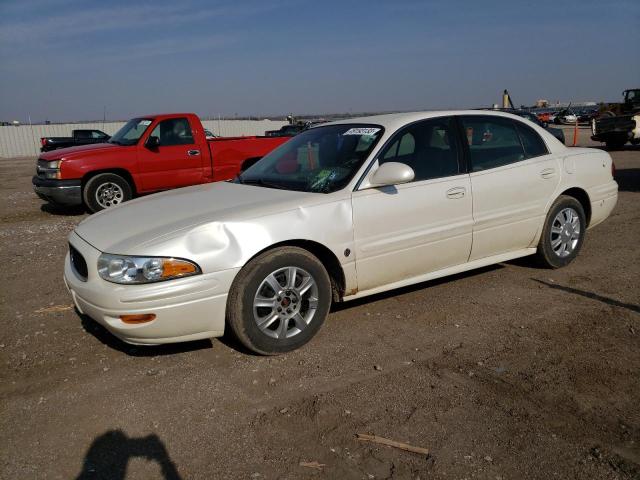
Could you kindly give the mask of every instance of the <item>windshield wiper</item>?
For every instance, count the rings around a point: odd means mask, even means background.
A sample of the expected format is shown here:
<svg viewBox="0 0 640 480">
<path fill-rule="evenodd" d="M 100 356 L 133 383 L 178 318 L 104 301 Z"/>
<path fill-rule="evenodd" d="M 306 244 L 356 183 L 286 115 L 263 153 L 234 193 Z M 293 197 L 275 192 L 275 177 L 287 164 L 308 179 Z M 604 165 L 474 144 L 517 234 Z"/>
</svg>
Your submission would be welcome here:
<svg viewBox="0 0 640 480">
<path fill-rule="evenodd" d="M 242 179 L 240 174 L 237 178 L 241 184 L 250 185 L 256 185 L 270 188 L 283 189 L 288 190 L 289 188 L 281 184 L 276 183 L 263 180 L 258 178 L 254 179 Z"/>
<path fill-rule="evenodd" d="M 115 140 L 109 140 L 108 143 L 120 145 L 124 145 L 120 142 Z"/>
</svg>

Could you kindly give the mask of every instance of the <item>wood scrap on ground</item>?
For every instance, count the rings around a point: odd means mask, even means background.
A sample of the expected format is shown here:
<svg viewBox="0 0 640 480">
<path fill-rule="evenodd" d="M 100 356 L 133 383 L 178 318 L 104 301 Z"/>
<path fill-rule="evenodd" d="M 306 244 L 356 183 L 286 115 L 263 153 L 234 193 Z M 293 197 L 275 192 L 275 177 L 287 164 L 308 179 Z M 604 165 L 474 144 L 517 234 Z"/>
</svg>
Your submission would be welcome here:
<svg viewBox="0 0 640 480">
<path fill-rule="evenodd" d="M 325 466 L 327 465 L 316 462 L 318 461 L 307 462 L 301 461 L 299 464 L 300 466 L 308 468 L 312 468 L 320 470 Z"/>
<path fill-rule="evenodd" d="M 417 447 L 406 443 L 393 440 L 381 437 L 375 435 L 363 434 L 356 434 L 357 439 L 361 441 L 365 441 L 384 445 L 400 449 L 411 452 L 425 455 L 429 455 L 429 450 L 421 447 Z"/>
</svg>

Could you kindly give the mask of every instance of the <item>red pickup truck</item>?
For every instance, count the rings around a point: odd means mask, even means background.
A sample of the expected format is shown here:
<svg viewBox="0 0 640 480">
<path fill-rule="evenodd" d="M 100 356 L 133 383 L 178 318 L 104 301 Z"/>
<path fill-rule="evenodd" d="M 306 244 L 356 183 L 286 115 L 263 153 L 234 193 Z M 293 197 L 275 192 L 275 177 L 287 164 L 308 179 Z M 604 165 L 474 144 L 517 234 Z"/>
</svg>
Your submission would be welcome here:
<svg viewBox="0 0 640 480">
<path fill-rule="evenodd" d="M 84 204 L 93 212 L 114 206 L 139 195 L 186 186 L 230 179 L 278 146 L 287 141 L 288 137 L 261 137 L 257 136 L 216 138 L 207 138 L 203 127 L 198 117 L 192 112 L 142 116 L 130 120 L 106 143 L 65 148 L 40 154 L 37 164 L 37 173 L 32 180 L 35 192 L 41 198 L 54 204 L 68 206 Z"/>
</svg>

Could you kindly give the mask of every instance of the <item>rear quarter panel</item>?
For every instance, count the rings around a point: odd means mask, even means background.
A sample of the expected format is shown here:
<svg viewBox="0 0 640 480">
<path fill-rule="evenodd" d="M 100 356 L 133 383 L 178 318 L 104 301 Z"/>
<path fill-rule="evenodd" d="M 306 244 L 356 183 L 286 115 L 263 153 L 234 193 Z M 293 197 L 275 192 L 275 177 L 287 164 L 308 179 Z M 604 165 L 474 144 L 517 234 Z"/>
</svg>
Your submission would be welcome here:
<svg viewBox="0 0 640 480">
<path fill-rule="evenodd" d="M 617 202 L 618 186 L 612 175 L 612 159 L 608 153 L 602 150 L 587 148 L 568 148 L 567 152 L 562 161 L 563 168 L 559 194 L 571 188 L 579 188 L 585 191 L 589 198 L 591 213 L 590 228 L 600 223 L 608 217 Z"/>
</svg>

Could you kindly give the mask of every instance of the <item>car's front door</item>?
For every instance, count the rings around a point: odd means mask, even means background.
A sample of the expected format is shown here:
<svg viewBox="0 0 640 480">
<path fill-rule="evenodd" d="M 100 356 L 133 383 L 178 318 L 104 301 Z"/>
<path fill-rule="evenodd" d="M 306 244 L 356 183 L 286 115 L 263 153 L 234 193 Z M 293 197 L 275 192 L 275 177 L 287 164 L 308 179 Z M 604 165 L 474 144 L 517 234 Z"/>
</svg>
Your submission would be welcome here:
<svg viewBox="0 0 640 480">
<path fill-rule="evenodd" d="M 462 160 L 462 150 L 454 121 L 450 116 L 417 122 L 403 128 L 382 149 L 375 162 L 379 164 L 390 161 L 405 163 L 414 169 L 415 177 L 412 182 L 394 186 L 356 190 L 352 196 L 354 232 L 358 289 L 362 291 L 420 276 L 433 271 L 464 263 L 468 260 L 472 238 L 472 206 L 470 181 Z M 369 174 L 376 168 L 375 163 Z"/>
<path fill-rule="evenodd" d="M 179 117 L 162 120 L 154 127 L 145 144 L 140 146 L 138 159 L 139 165 L 139 172 L 144 190 L 151 191 L 190 185 L 201 183 L 203 178 L 203 156 L 208 153 L 204 150 L 208 146 L 197 144 L 191 128 L 187 118 Z M 148 139 L 152 137 L 156 137 L 159 141 L 156 146 L 150 146 Z"/>
<path fill-rule="evenodd" d="M 470 261 L 532 247 L 537 231 L 543 224 L 546 208 L 553 193 L 557 188 L 561 175 L 558 159 L 548 151 L 546 144 L 534 129 L 519 121 L 493 116 L 462 116 L 460 120 L 466 134 L 467 145 L 471 166 L 471 187 L 473 191 L 473 245 Z"/>
</svg>

